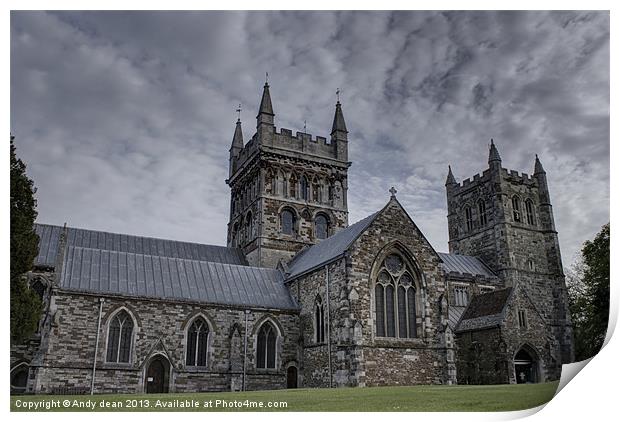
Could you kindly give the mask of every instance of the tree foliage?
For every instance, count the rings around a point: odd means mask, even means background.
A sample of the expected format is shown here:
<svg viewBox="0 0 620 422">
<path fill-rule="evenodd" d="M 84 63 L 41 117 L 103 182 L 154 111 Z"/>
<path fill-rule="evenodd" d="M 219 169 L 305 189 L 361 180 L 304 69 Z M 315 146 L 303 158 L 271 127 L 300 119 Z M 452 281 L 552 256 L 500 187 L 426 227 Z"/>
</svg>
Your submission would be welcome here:
<svg viewBox="0 0 620 422">
<path fill-rule="evenodd" d="M 26 175 L 26 165 L 16 155 L 16 149 L 11 135 L 10 148 L 10 292 L 11 341 L 19 342 L 30 337 L 36 330 L 41 310 L 41 303 L 39 297 L 28 287 L 23 275 L 32 268 L 34 260 L 38 252 L 38 237 L 34 230 L 34 222 L 37 216 L 34 194 L 36 190 L 32 180 Z"/>
<path fill-rule="evenodd" d="M 608 325 L 610 294 L 609 286 L 610 274 L 610 223 L 603 226 L 601 230 L 592 241 L 586 241 L 583 246 L 580 260 L 574 265 L 567 278 L 567 283 L 569 295 L 569 305 L 573 321 L 575 344 L 575 357 L 578 362 L 596 355 L 603 345 Z"/>
</svg>

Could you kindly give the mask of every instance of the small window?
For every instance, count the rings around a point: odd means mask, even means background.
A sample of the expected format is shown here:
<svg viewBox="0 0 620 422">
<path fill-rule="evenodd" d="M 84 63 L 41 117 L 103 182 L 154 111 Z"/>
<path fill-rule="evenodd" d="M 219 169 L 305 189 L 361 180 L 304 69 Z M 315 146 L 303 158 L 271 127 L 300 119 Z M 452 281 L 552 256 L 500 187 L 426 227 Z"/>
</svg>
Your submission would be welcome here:
<svg viewBox="0 0 620 422">
<path fill-rule="evenodd" d="M 281 214 L 281 230 L 283 234 L 290 235 L 294 234 L 295 226 L 295 217 L 292 211 L 288 209 L 284 209 Z"/>
<path fill-rule="evenodd" d="M 487 219 L 486 206 L 485 202 L 481 200 L 481 201 L 478 202 L 479 222 L 481 227 L 485 227 L 487 223 Z"/>
<path fill-rule="evenodd" d="M 532 259 L 528 259 L 527 263 L 529 271 L 534 271 L 535 269 L 535 264 L 533 260 Z"/>
<path fill-rule="evenodd" d="M 516 222 L 520 222 L 521 220 L 520 207 L 520 201 L 518 197 L 516 196 L 515 195 L 512 199 L 513 216 L 513 220 Z"/>
<path fill-rule="evenodd" d="M 325 343 L 325 328 L 324 307 L 320 298 L 316 301 L 315 310 L 315 343 Z"/>
<path fill-rule="evenodd" d="M 471 231 L 473 228 L 473 222 L 472 211 L 471 207 L 466 207 L 465 210 L 465 215 L 467 231 Z"/>
<path fill-rule="evenodd" d="M 315 234 L 317 239 L 326 239 L 328 236 L 328 220 L 323 214 L 319 214 L 315 219 Z"/>
<path fill-rule="evenodd" d="M 467 287 L 461 286 L 459 286 L 454 288 L 455 302 L 454 300 L 455 306 L 460 306 L 462 307 L 467 306 L 468 302 L 468 292 Z"/>
<path fill-rule="evenodd" d="M 518 319 L 519 327 L 522 328 L 527 328 L 527 320 L 526 311 L 524 310 L 518 310 Z"/>
<path fill-rule="evenodd" d="M 528 225 L 535 225 L 534 210 L 533 204 L 531 200 L 527 199 L 525 203 L 526 211 L 526 216 Z"/>
<path fill-rule="evenodd" d="M 113 317 L 109 325 L 108 334 L 107 354 L 106 359 L 107 362 L 122 363 L 128 363 L 130 360 L 130 355 L 132 343 L 133 328 L 134 324 L 132 319 L 126 311 L 122 310 Z"/>
<path fill-rule="evenodd" d="M 186 361 L 186 366 L 206 366 L 207 362 L 209 328 L 206 322 L 203 318 L 197 318 L 192 324 L 188 330 L 187 342 Z"/>
<path fill-rule="evenodd" d="M 257 338 L 257 356 L 256 367 L 264 369 L 275 369 L 276 365 L 276 341 L 277 335 L 275 327 L 270 322 L 265 322 L 260 329 Z"/>
</svg>

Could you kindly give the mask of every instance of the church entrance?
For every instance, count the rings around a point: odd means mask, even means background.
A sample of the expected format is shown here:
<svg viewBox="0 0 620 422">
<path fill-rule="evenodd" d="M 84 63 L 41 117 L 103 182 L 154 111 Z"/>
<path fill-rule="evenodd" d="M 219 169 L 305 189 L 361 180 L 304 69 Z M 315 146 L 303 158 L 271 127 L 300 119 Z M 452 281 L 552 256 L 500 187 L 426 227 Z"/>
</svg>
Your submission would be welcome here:
<svg viewBox="0 0 620 422">
<path fill-rule="evenodd" d="M 529 383 L 538 383 L 537 363 L 535 359 L 526 349 L 522 348 L 517 353 L 515 356 L 514 362 L 516 381 L 518 384 Z"/>
<path fill-rule="evenodd" d="M 287 388 L 296 388 L 298 387 L 297 383 L 298 373 L 297 368 L 294 366 L 290 366 L 287 370 Z"/>
<path fill-rule="evenodd" d="M 168 389 L 170 369 L 170 364 L 164 356 L 160 355 L 155 355 L 150 361 L 147 367 L 146 373 L 145 386 L 146 393 L 167 393 Z"/>
</svg>

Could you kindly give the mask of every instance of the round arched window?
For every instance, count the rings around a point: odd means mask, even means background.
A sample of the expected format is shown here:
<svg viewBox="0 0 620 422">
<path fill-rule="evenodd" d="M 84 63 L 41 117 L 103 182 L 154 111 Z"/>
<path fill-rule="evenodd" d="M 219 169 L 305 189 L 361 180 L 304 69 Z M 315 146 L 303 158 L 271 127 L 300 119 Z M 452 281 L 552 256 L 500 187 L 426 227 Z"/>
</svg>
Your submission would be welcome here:
<svg viewBox="0 0 620 422">
<path fill-rule="evenodd" d="M 327 217 L 322 214 L 318 214 L 315 219 L 315 233 L 317 239 L 327 239 L 329 230 L 329 225 Z"/>
<path fill-rule="evenodd" d="M 290 235 L 294 234 L 295 226 L 295 216 L 292 211 L 288 209 L 284 209 L 281 213 L 281 230 L 283 234 Z"/>
</svg>

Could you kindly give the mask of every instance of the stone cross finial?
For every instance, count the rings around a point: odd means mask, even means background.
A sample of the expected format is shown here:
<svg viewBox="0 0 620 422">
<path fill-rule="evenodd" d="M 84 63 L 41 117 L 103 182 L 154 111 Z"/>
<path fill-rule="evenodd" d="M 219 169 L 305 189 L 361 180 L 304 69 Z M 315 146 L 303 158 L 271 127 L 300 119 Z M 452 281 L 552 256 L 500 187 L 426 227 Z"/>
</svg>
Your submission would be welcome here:
<svg viewBox="0 0 620 422">
<path fill-rule="evenodd" d="M 396 196 L 397 190 L 392 186 L 389 190 L 390 193 L 392 198 L 395 198 Z"/>
</svg>

